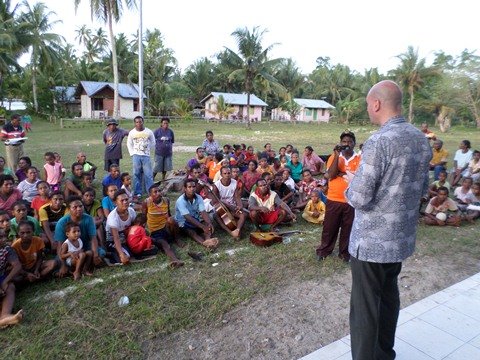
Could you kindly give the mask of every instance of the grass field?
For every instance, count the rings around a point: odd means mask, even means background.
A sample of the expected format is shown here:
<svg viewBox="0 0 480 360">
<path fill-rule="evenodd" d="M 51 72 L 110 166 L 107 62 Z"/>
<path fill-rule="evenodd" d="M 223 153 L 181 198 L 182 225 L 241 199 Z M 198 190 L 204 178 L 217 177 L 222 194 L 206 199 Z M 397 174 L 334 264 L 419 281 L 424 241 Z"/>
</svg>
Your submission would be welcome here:
<svg viewBox="0 0 480 360">
<path fill-rule="evenodd" d="M 289 284 L 320 277 L 333 278 L 346 275 L 350 268 L 334 258 L 319 266 L 313 250 L 320 240 L 321 227 L 311 225 L 300 219 L 295 227 L 304 230 L 305 234 L 292 236 L 290 243 L 265 249 L 251 246 L 246 237 L 240 242 L 234 242 L 221 233 L 222 243 L 216 253 L 205 254 L 204 262 L 192 262 L 185 253 L 189 250 L 203 251 L 190 241 L 187 248 L 179 250 L 179 255 L 187 263 L 184 267 L 174 271 L 167 269 L 165 256 L 161 255 L 152 260 L 123 267 L 104 268 L 97 271 L 94 279 L 84 279 L 75 284 L 71 279 L 53 280 L 24 289 L 18 293 L 16 307 L 25 309 L 26 319 L 21 325 L 0 331 L 1 358 L 7 359 L 20 358 L 25 359 L 92 358 L 97 359 L 144 358 L 144 342 L 175 332 L 216 323 L 221 320 L 223 314 L 258 296 L 265 296 Z M 320 155 L 329 153 L 346 127 L 334 124 L 299 124 L 267 123 L 253 124 L 253 130 L 247 130 L 241 124 L 221 124 L 198 122 L 186 123 L 174 122 L 171 127 L 175 133 L 176 146 L 197 147 L 203 141 L 205 131 L 211 129 L 220 144 L 245 143 L 259 149 L 267 142 L 272 143 L 274 150 L 289 143 L 301 149 L 310 144 Z M 24 149 L 38 167 L 43 167 L 43 154 L 47 151 L 59 151 L 67 168 L 73 162 L 78 151 L 85 151 L 89 160 L 103 168 L 103 147 L 101 136 L 104 127 L 90 122 L 65 122 L 65 127 L 34 119 L 33 128 Z M 417 254 L 435 256 L 452 251 L 452 238 L 456 238 L 454 251 L 479 259 L 478 235 L 480 227 L 478 223 L 466 227 L 445 229 L 420 227 Z M 438 134 L 452 155 L 461 139 L 469 139 L 474 146 L 480 146 L 480 131 L 472 128 L 453 128 L 448 134 Z M 174 168 L 182 168 L 194 152 L 193 151 L 174 151 Z M 367 139 L 375 127 L 350 125 L 360 143 Z M 131 164 L 125 148 L 122 171 L 131 171 Z M 117 303 L 122 295 L 130 297 L 130 305 L 120 308 Z M 128 130 L 133 126 L 131 120 L 120 125 Z M 148 121 L 146 126 L 153 129 L 159 125 Z M 237 250 L 233 255 L 226 253 L 229 249 Z"/>
</svg>

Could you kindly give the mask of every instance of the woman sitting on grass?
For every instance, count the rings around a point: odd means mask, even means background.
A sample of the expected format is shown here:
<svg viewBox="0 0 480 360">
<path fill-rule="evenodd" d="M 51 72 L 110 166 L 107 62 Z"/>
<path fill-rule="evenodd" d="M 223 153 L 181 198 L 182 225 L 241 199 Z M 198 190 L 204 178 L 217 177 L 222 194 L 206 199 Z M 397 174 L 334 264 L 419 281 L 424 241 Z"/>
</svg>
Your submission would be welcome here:
<svg viewBox="0 0 480 360">
<path fill-rule="evenodd" d="M 19 323 L 23 318 L 23 310 L 19 310 L 16 314 L 12 314 L 15 298 L 15 287 L 13 280 L 22 270 L 22 266 L 14 249 L 7 245 L 7 237 L 6 232 L 2 229 L 0 229 L 0 306 L 0 329 L 12 325 Z"/>
<path fill-rule="evenodd" d="M 431 199 L 425 210 L 425 214 L 424 221 L 426 225 L 435 225 L 442 226 L 446 225 L 455 226 L 459 226 L 461 221 L 459 210 L 456 204 L 453 200 L 448 197 L 449 193 L 448 189 L 445 187 L 441 187 L 437 189 L 437 196 Z"/>
</svg>

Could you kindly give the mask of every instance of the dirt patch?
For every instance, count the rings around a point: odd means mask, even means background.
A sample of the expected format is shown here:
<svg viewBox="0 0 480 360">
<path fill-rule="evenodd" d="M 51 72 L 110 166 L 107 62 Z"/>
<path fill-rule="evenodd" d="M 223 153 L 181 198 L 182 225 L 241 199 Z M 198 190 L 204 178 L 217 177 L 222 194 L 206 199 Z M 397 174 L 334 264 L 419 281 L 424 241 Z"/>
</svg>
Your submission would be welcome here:
<svg viewBox="0 0 480 360">
<path fill-rule="evenodd" d="M 230 359 L 297 359 L 348 334 L 349 330 L 348 322 L 351 275 L 348 271 L 341 275 L 293 284 L 278 290 L 268 297 L 258 297 L 223 316 L 216 324 L 206 327 L 198 328 L 157 338 L 144 344 L 145 357 L 151 359 Z M 424 256 L 413 256 L 404 263 L 399 279 L 402 308 L 466 278 L 478 272 L 480 268 L 480 262 L 464 253 L 457 253 L 438 257 Z"/>
</svg>

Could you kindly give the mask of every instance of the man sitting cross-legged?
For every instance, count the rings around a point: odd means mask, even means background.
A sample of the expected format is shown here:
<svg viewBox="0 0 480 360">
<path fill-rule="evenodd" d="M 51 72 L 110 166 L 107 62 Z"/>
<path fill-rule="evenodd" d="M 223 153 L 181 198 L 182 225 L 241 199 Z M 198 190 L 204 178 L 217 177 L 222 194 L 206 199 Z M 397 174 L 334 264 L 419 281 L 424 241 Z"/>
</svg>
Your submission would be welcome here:
<svg viewBox="0 0 480 360">
<path fill-rule="evenodd" d="M 243 210 L 243 206 L 242 204 L 240 190 L 237 186 L 237 181 L 231 178 L 231 170 L 228 166 L 224 166 L 220 169 L 221 179 L 214 183 L 213 191 L 215 199 L 213 201 L 214 205 L 218 203 L 218 198 L 235 219 L 236 223 L 236 228 L 232 231 L 221 218 L 215 213 L 215 219 L 223 229 L 236 239 L 240 239 L 241 231 L 246 219 L 246 214 Z"/>
<path fill-rule="evenodd" d="M 186 179 L 184 182 L 184 193 L 177 200 L 175 206 L 175 220 L 178 224 L 181 231 L 185 232 L 187 235 L 198 243 L 210 249 L 214 249 L 218 244 L 218 239 L 211 237 L 214 229 L 209 217 L 205 210 L 205 209 L 202 197 L 196 193 L 197 181 L 196 179 Z"/>
<path fill-rule="evenodd" d="M 265 179 L 259 179 L 257 182 L 257 186 L 255 190 L 249 197 L 249 212 L 250 218 L 256 227 L 262 229 L 263 225 L 270 225 L 270 230 L 277 231 L 276 227 L 283 221 L 296 220 L 296 216 L 292 212 L 288 206 L 282 201 L 276 192 L 270 190 Z"/>
</svg>

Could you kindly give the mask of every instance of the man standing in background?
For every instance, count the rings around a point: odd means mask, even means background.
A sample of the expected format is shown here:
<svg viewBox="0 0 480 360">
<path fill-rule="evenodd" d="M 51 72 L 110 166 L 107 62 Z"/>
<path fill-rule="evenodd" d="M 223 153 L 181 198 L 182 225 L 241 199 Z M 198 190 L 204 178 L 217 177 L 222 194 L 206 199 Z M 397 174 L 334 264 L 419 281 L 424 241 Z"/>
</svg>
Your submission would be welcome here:
<svg viewBox="0 0 480 360">
<path fill-rule="evenodd" d="M 367 111 L 372 123 L 382 126 L 364 144 L 360 166 L 347 191 L 347 199 L 355 209 L 355 217 L 351 233 L 349 248 L 351 260 L 352 281 L 350 323 L 352 356 L 354 360 L 395 359 L 394 342 L 400 304 L 397 280 L 404 260 L 414 253 L 420 198 L 427 193 L 429 164 L 432 154 L 429 144 L 423 133 L 407 122 L 402 115 L 402 92 L 395 82 L 386 80 L 378 83 L 372 87 L 367 96 Z"/>
<path fill-rule="evenodd" d="M 134 193 L 137 197 L 142 195 L 142 186 L 143 184 L 146 191 L 153 185 L 153 175 L 150 155 L 151 149 L 155 147 L 155 138 L 153 132 L 149 129 L 144 127 L 144 119 L 140 115 L 134 118 L 135 127 L 129 132 L 127 140 L 127 147 L 133 163 L 134 187 Z"/>
<path fill-rule="evenodd" d="M 20 158 L 24 155 L 23 148 L 23 144 L 24 140 L 16 140 L 25 137 L 25 132 L 20 124 L 21 120 L 21 116 L 19 114 L 15 114 L 11 116 L 11 121 L 4 125 L 1 132 L 2 139 L 5 143 L 5 147 L 6 155 L 7 166 L 14 172 L 16 171 L 17 165 Z"/>
<path fill-rule="evenodd" d="M 161 124 L 159 128 L 154 131 L 154 136 L 156 141 L 155 150 L 155 166 L 153 172 L 153 179 L 155 179 L 157 173 L 162 172 L 162 181 L 164 181 L 166 176 L 166 172 L 173 170 L 173 161 L 172 163 L 173 151 L 174 135 L 173 131 L 169 127 L 170 119 L 167 117 L 163 117 L 161 120 Z"/>
<path fill-rule="evenodd" d="M 104 166 L 104 170 L 108 172 L 110 169 L 110 165 L 115 164 L 120 165 L 120 159 L 122 159 L 122 142 L 124 137 L 128 136 L 128 131 L 124 129 L 118 127 L 118 121 L 112 118 L 107 121 L 107 127 L 103 133 L 103 141 L 105 145 Z"/>
</svg>

